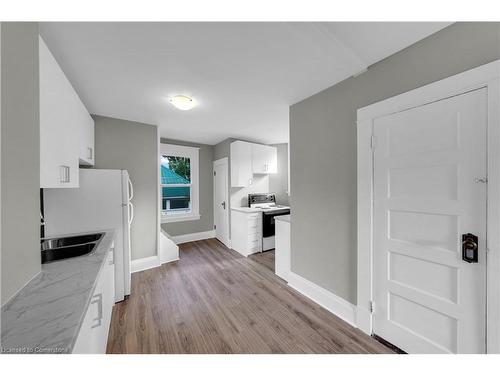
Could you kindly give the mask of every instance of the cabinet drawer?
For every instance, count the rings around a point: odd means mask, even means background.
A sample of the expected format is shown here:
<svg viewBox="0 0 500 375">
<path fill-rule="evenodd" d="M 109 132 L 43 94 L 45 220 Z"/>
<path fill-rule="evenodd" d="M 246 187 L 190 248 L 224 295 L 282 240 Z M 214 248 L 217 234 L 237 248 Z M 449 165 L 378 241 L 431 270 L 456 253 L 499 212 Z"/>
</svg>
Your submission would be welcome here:
<svg viewBox="0 0 500 375">
<path fill-rule="evenodd" d="M 250 241 L 249 241 L 247 246 L 248 252 L 254 252 L 261 251 L 262 249 L 262 240 L 260 239 L 256 239 L 258 240 Z"/>
<path fill-rule="evenodd" d="M 251 234 L 252 233 L 262 232 L 262 225 L 260 221 L 253 221 L 247 223 L 247 233 Z"/>
<path fill-rule="evenodd" d="M 258 236 L 249 236 L 248 241 L 247 240 L 248 247 L 251 247 L 255 245 L 256 244 L 260 244 L 262 241 L 262 239 L 260 235 Z"/>
</svg>

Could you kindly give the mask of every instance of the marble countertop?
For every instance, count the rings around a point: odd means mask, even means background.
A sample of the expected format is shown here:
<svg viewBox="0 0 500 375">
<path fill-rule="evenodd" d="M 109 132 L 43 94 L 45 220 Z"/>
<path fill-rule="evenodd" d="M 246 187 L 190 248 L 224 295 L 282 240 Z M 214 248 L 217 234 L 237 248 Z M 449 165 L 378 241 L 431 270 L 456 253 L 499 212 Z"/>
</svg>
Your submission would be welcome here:
<svg viewBox="0 0 500 375">
<path fill-rule="evenodd" d="M 258 208 L 242 207 L 231 207 L 231 210 L 233 210 L 247 213 L 262 212 L 262 210 Z"/>
<path fill-rule="evenodd" d="M 40 273 L 1 308 L 1 353 L 71 353 L 77 337 L 100 273 L 116 235 L 116 230 L 106 230 L 94 253 L 84 256 L 43 264 Z"/>
<path fill-rule="evenodd" d="M 279 215 L 281 216 L 277 216 L 273 219 L 275 219 L 275 221 L 281 221 L 289 223 L 291 222 L 291 215 Z"/>
</svg>

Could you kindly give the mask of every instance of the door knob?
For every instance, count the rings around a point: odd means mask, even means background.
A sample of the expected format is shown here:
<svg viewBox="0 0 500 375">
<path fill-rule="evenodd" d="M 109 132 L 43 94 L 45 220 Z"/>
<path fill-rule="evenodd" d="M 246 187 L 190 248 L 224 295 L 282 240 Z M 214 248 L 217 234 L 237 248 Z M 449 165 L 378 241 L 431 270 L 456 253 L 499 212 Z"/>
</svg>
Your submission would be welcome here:
<svg viewBox="0 0 500 375">
<path fill-rule="evenodd" d="M 226 209 L 226 204 L 224 200 L 221 204 L 221 206 L 224 208 L 222 209 Z"/>
<path fill-rule="evenodd" d="M 465 262 L 472 263 L 478 263 L 478 237 L 470 233 L 462 234 L 462 258 Z"/>
</svg>

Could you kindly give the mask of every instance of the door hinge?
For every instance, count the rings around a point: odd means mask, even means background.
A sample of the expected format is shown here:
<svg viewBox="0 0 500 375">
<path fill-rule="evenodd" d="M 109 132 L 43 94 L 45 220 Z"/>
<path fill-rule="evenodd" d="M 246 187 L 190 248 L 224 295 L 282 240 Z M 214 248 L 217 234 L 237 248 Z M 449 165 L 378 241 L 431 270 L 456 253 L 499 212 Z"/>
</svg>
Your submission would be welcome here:
<svg viewBox="0 0 500 375">
<path fill-rule="evenodd" d="M 371 137 L 370 146 L 373 150 L 375 148 L 376 144 L 376 140 L 374 135 L 372 133 Z"/>
<path fill-rule="evenodd" d="M 216 171 L 215 172 L 214 170 L 213 175 L 216 176 Z"/>
<path fill-rule="evenodd" d="M 374 303 L 373 301 L 369 301 L 369 310 L 372 315 L 374 312 Z"/>
<path fill-rule="evenodd" d="M 216 229 L 216 225 L 214 223 L 214 229 Z"/>
</svg>

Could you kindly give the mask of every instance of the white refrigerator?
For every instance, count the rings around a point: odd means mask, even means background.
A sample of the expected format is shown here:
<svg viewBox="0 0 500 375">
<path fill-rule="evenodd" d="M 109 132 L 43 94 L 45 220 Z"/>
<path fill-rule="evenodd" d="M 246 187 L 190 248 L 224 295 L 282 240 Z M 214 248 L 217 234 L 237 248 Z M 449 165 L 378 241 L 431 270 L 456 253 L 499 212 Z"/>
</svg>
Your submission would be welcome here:
<svg viewBox="0 0 500 375">
<path fill-rule="evenodd" d="M 127 170 L 87 169 L 80 169 L 79 176 L 79 188 L 51 189 L 44 189 L 43 195 L 44 205 L 45 233 L 47 237 L 74 233 L 112 229 L 117 229 L 114 257 L 115 269 L 115 302 L 121 301 L 130 294 L 131 284 L 131 272 L 130 265 L 131 259 L 130 228 L 133 218 L 133 205 L 131 201 L 133 197 L 133 187 Z"/>
</svg>

